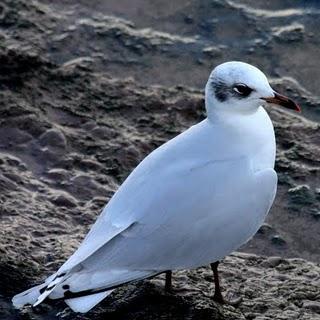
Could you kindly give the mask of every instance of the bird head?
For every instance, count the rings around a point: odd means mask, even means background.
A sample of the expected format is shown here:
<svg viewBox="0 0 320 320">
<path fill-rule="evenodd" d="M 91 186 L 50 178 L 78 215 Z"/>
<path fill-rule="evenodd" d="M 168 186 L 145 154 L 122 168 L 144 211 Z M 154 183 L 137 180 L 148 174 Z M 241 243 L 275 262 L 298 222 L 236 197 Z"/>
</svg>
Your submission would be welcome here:
<svg viewBox="0 0 320 320">
<path fill-rule="evenodd" d="M 247 114 L 254 113 L 263 104 L 268 104 L 279 105 L 292 110 L 300 111 L 299 105 L 289 98 L 274 91 L 271 87 L 265 75 L 258 68 L 246 63 L 236 61 L 232 61 L 218 65 L 211 73 L 207 83 L 205 92 L 206 96 L 206 107 L 208 116 L 218 116 L 222 114 L 236 113 L 239 114 Z"/>
</svg>

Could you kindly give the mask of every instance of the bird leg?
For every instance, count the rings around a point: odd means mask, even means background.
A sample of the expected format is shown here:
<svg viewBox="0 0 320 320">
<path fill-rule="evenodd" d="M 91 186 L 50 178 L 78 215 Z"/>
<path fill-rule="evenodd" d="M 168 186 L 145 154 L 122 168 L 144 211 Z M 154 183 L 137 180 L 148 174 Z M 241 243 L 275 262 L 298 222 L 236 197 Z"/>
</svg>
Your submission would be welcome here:
<svg viewBox="0 0 320 320">
<path fill-rule="evenodd" d="M 214 278 L 215 290 L 213 298 L 213 300 L 221 304 L 225 304 L 225 302 L 221 292 L 220 284 L 219 279 L 218 269 L 219 261 L 215 262 L 210 264 L 210 265 L 213 272 Z"/>
<path fill-rule="evenodd" d="M 169 270 L 165 272 L 165 291 L 167 292 L 171 292 L 172 290 L 172 272 L 173 271 Z"/>
</svg>

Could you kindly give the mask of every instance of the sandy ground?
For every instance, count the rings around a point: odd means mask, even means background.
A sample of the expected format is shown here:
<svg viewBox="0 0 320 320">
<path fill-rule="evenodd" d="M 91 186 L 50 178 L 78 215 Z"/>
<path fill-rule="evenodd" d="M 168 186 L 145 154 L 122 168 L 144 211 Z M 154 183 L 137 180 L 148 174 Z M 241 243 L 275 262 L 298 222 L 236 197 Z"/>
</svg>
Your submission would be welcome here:
<svg viewBox="0 0 320 320">
<path fill-rule="evenodd" d="M 56 2 L 9 0 L 0 4 L 0 215 L 0 319 L 103 319 L 147 319 L 154 316 L 165 319 L 320 319 L 319 294 L 320 197 L 319 168 L 319 89 L 317 85 L 319 46 L 316 34 L 319 22 L 320 8 L 315 1 L 293 6 L 291 1 L 177 1 L 152 3 L 148 1 L 108 1 L 61 1 Z M 178 273 L 175 285 L 183 289 L 170 296 L 163 293 L 161 280 L 139 284 L 121 290 L 100 308 L 86 318 L 71 314 L 67 309 L 57 316 L 64 306 L 59 303 L 20 313 L 13 311 L 8 300 L 11 295 L 35 283 L 58 267 L 77 246 L 105 203 L 138 162 L 153 149 L 204 117 L 203 94 L 201 90 L 213 65 L 228 59 L 241 59 L 255 64 L 267 72 L 274 87 L 298 100 L 304 109 L 301 117 L 278 109 L 268 110 L 275 124 L 278 147 L 276 167 L 279 174 L 279 191 L 272 211 L 256 236 L 240 250 L 261 255 L 304 258 L 312 261 L 277 259 L 271 261 L 258 256 L 238 254 L 227 259 L 223 265 L 224 289 L 243 298 L 238 307 L 220 307 L 211 302 L 212 280 L 207 269 Z"/>
</svg>

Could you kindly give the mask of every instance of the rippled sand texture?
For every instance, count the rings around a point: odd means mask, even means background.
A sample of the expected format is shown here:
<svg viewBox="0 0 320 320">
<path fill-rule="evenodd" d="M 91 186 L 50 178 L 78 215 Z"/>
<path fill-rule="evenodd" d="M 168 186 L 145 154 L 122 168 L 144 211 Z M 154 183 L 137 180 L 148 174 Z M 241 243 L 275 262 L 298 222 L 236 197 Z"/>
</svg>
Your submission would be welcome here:
<svg viewBox="0 0 320 320">
<path fill-rule="evenodd" d="M 0 3 L 0 312 L 0 319 L 153 319 L 157 318 L 170 319 L 320 319 L 319 286 L 320 237 L 319 128 L 318 68 L 319 44 L 316 36 L 319 22 L 319 4 L 310 1 L 308 7 L 292 7 L 292 1 L 273 1 L 267 5 L 260 1 L 174 1 L 154 4 L 147 0 L 125 1 L 47 1 L 7 0 Z M 257 257 L 253 255 L 237 254 L 227 258 L 223 265 L 224 289 L 242 300 L 237 307 L 220 307 L 211 302 L 212 280 L 208 269 L 178 273 L 175 278 L 175 295 L 164 295 L 161 279 L 142 283 L 117 292 L 103 306 L 87 316 L 74 316 L 67 309 L 56 317 L 55 313 L 64 309 L 64 304 L 55 304 L 34 310 L 26 308 L 22 314 L 12 310 L 8 297 L 35 283 L 57 268 L 68 255 L 76 248 L 105 203 L 136 164 L 153 149 L 204 117 L 203 88 L 211 66 L 228 59 L 240 59 L 256 64 L 269 74 L 275 88 L 296 98 L 303 106 L 305 119 L 278 109 L 269 110 L 277 133 L 278 149 L 276 166 L 279 174 L 279 192 L 268 221 L 242 250 L 258 254 L 300 257 L 316 262 Z"/>
</svg>

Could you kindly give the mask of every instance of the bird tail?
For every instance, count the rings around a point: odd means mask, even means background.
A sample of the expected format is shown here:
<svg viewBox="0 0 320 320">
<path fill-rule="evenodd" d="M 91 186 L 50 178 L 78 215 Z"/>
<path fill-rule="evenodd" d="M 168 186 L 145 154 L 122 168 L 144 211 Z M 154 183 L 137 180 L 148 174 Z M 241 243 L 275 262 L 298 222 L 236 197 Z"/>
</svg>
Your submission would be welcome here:
<svg viewBox="0 0 320 320">
<path fill-rule="evenodd" d="M 109 290 L 102 292 L 84 296 L 76 298 L 68 299 L 65 300 L 65 303 L 75 312 L 85 313 L 92 309 L 95 306 L 109 295 L 110 295 L 113 290 Z"/>
<path fill-rule="evenodd" d="M 66 272 L 61 274 L 54 274 L 47 278 L 45 282 L 41 284 L 31 288 L 17 295 L 12 298 L 12 302 L 15 308 L 20 308 L 28 304 L 35 306 L 39 304 L 47 297 L 48 297 L 55 287 L 63 281 L 66 277 Z"/>
<path fill-rule="evenodd" d="M 114 290 L 108 290 L 103 292 L 102 292 L 80 297 L 76 298 L 68 299 L 65 300 L 66 304 L 75 312 L 85 313 L 92 309 L 96 305 L 108 296 Z M 43 284 L 33 287 L 13 297 L 12 302 L 15 308 L 21 308 L 25 305 L 31 305 L 35 306 L 42 302 L 45 298 L 40 298 L 48 284 L 44 283 Z"/>
<path fill-rule="evenodd" d="M 15 308 L 21 308 L 25 305 L 29 304 L 31 305 L 35 304 L 40 295 L 43 290 L 47 285 L 48 284 L 44 283 L 37 286 L 31 288 L 21 293 L 16 295 L 12 298 L 12 302 Z"/>
<path fill-rule="evenodd" d="M 125 284 L 135 281 L 151 278 L 161 273 L 156 271 L 118 271 L 113 283 L 110 281 L 108 286 L 101 289 L 92 289 L 71 293 L 64 295 L 65 299 L 64 300 L 71 309 L 76 312 L 85 313 L 92 309 L 96 305 L 101 301 L 111 294 L 113 290 Z M 58 287 L 56 288 L 58 292 L 54 292 L 48 297 L 54 299 L 55 295 L 60 296 L 61 292 Z M 65 283 L 72 282 L 72 276 Z M 106 279 L 107 273 L 102 278 Z M 112 274 L 112 271 L 107 272 Z M 85 283 L 85 278 L 83 282 Z M 99 275 L 102 276 L 102 274 Z"/>
<path fill-rule="evenodd" d="M 84 272 L 84 274 L 76 272 L 66 272 L 59 274 L 55 274 L 50 277 L 43 283 L 19 294 L 13 297 L 12 302 L 15 308 L 21 308 L 25 305 L 29 304 L 35 306 L 39 304 L 47 298 L 52 299 L 63 299 L 70 308 L 75 312 L 83 313 L 87 312 L 104 299 L 116 288 L 122 285 L 130 282 L 145 279 L 160 273 L 159 272 L 151 271 L 144 271 L 112 270 L 114 271 L 107 270 L 100 273 L 96 272 Z M 68 288 L 74 287 L 77 286 L 78 290 L 70 292 Z M 110 278 L 106 282 L 108 275 Z"/>
</svg>

